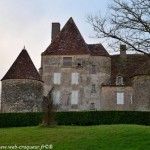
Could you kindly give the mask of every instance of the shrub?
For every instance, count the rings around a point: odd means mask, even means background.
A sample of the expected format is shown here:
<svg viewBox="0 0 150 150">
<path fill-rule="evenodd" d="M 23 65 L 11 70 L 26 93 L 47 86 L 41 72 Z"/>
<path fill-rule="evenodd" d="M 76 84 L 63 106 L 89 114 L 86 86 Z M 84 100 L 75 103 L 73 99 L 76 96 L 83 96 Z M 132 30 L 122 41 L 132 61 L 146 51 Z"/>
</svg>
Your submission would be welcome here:
<svg viewBox="0 0 150 150">
<path fill-rule="evenodd" d="M 0 116 L 0 127 L 16 127 L 31 126 L 35 126 L 39 125 L 40 122 L 41 124 L 42 113 L 36 113 L 30 112 L 32 113 L 1 113 Z"/>
<path fill-rule="evenodd" d="M 57 119 L 57 123 L 61 125 L 94 125 L 111 124 L 131 124 L 146 125 L 150 125 L 150 112 L 129 111 L 88 111 L 86 112 L 57 112 L 56 119 Z"/>
<path fill-rule="evenodd" d="M 92 125 L 98 125 L 121 124 L 129 124 L 146 125 L 150 125 L 150 112 L 130 111 L 86 111 L 84 112 L 56 112 L 55 114 L 56 120 L 58 125 L 79 125 L 83 126 Z M 0 116 L 0 127 L 13 127 L 32 126 L 36 126 L 42 123 L 43 115 L 43 113 L 1 113 Z"/>
</svg>

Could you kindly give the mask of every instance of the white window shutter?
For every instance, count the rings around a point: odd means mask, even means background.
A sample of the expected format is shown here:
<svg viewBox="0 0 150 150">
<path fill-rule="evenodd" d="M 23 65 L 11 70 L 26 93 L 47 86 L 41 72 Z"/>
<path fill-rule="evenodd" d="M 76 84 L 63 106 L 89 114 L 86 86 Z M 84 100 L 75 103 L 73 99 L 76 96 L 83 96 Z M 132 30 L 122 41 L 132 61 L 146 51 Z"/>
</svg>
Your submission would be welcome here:
<svg viewBox="0 0 150 150">
<path fill-rule="evenodd" d="M 78 104 L 78 91 L 72 91 L 71 98 L 71 104 Z"/>
<path fill-rule="evenodd" d="M 61 82 L 61 74 L 59 73 L 54 73 L 54 84 L 60 84 Z"/>
<path fill-rule="evenodd" d="M 72 84 L 78 84 L 78 73 L 72 73 Z"/>
<path fill-rule="evenodd" d="M 124 93 L 117 93 L 117 104 L 124 104 Z"/>
<path fill-rule="evenodd" d="M 53 103 L 55 104 L 59 104 L 60 102 L 60 91 L 54 91 L 53 94 Z"/>
</svg>

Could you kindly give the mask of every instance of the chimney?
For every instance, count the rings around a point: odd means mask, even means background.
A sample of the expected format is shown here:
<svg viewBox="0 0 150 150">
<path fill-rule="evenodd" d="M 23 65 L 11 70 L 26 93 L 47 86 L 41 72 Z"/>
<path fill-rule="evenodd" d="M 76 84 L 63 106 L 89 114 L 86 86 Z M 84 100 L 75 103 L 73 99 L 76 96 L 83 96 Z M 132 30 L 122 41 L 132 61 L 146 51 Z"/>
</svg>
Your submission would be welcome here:
<svg viewBox="0 0 150 150">
<path fill-rule="evenodd" d="M 120 58 L 122 59 L 126 59 L 126 45 L 121 44 L 120 47 Z"/>
<path fill-rule="evenodd" d="M 51 43 L 53 41 L 56 36 L 60 31 L 60 23 L 52 23 L 52 28 L 51 39 Z"/>
</svg>

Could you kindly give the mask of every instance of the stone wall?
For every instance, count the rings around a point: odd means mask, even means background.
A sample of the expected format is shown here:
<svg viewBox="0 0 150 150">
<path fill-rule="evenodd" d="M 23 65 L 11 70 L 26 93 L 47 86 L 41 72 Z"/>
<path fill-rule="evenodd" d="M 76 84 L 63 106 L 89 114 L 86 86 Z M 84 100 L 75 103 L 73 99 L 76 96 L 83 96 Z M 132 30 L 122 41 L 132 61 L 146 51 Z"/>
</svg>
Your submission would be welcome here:
<svg viewBox="0 0 150 150">
<path fill-rule="evenodd" d="M 67 57 L 66 55 L 64 56 L 60 56 L 56 55 L 58 56 L 42 56 L 42 79 L 44 82 L 44 95 L 46 96 L 51 88 L 54 87 L 54 91 L 60 91 L 60 102 L 58 106 L 58 110 L 62 111 L 75 110 L 88 110 L 92 109 L 99 110 L 100 108 L 100 94 L 99 90 L 101 86 L 102 83 L 106 83 L 109 80 L 111 72 L 111 61 L 109 57 L 97 56 L 81 55 L 72 56 L 68 55 L 68 57 L 72 57 L 72 66 L 70 67 L 65 67 L 61 64 L 63 64 L 63 57 Z M 78 104 L 76 105 L 72 105 L 71 102 L 71 92 L 74 91 L 78 91 Z M 78 73 L 79 77 L 78 82 L 78 84 L 72 84 L 71 81 L 71 77 L 72 73 Z M 61 83 L 59 84 L 54 84 L 54 73 L 61 73 Z M 96 65 L 96 73 L 93 74 L 91 71 L 92 69 L 92 65 Z M 77 66 L 77 59 L 81 59 L 82 61 L 82 66 Z M 93 83 L 95 86 L 95 90 L 96 91 L 92 92 L 92 87 Z"/>
<path fill-rule="evenodd" d="M 43 94 L 43 82 L 34 80 L 22 79 L 9 79 L 7 80 L 3 80 L 2 83 L 2 92 L 1 96 L 2 106 L 2 112 L 32 112 L 41 111 Z"/>
<path fill-rule="evenodd" d="M 133 110 L 133 104 L 134 106 L 133 102 L 132 97 L 133 90 L 131 86 L 102 86 L 101 89 L 101 99 L 100 104 L 101 110 Z M 120 93 L 118 92 L 123 93 L 124 93 L 124 104 L 117 104 L 117 93 Z"/>
<path fill-rule="evenodd" d="M 135 76 L 133 79 L 133 90 L 134 88 L 133 97 L 133 102 L 135 107 L 134 108 L 135 110 L 144 111 L 150 111 L 150 77 L 149 75 L 145 76 L 147 75 L 143 75 L 139 76 Z"/>
</svg>

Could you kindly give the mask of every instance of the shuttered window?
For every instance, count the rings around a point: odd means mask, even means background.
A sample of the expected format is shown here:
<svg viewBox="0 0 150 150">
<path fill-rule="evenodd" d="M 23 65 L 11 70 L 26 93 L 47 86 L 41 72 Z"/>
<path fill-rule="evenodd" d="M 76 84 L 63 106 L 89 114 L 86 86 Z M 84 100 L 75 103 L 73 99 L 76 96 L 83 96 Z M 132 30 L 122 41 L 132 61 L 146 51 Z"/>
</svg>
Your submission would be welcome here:
<svg viewBox="0 0 150 150">
<path fill-rule="evenodd" d="M 60 102 L 60 91 L 54 91 L 53 94 L 53 103 L 55 104 L 59 104 Z"/>
<path fill-rule="evenodd" d="M 71 98 L 71 104 L 75 104 L 73 105 L 78 104 L 78 91 L 72 91 Z"/>
<path fill-rule="evenodd" d="M 117 104 L 124 104 L 124 93 L 117 93 Z"/>
<path fill-rule="evenodd" d="M 79 74 L 77 73 L 72 73 L 72 84 L 78 84 L 78 80 L 79 76 L 78 78 Z"/>
<path fill-rule="evenodd" d="M 54 84 L 60 84 L 61 82 L 61 73 L 54 73 Z"/>
<path fill-rule="evenodd" d="M 71 67 L 72 65 L 72 57 L 63 57 L 63 66 L 66 67 Z"/>
</svg>

